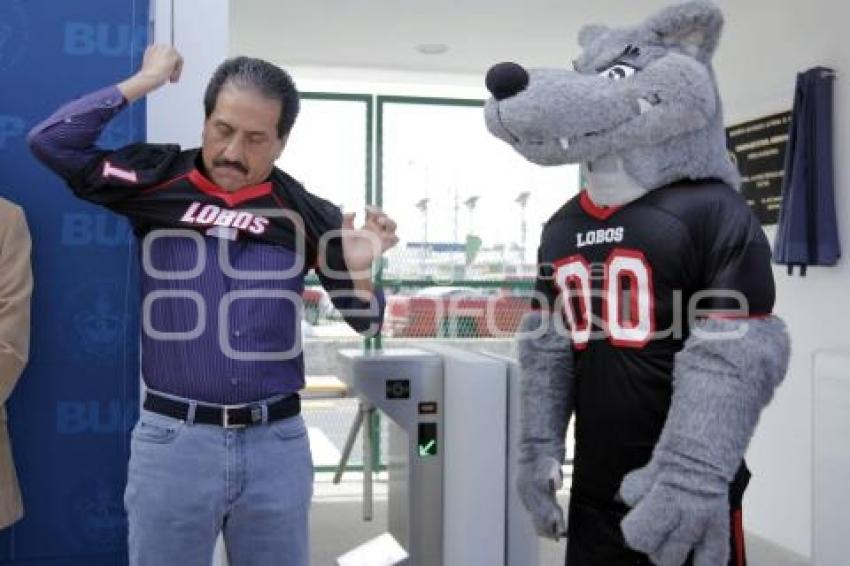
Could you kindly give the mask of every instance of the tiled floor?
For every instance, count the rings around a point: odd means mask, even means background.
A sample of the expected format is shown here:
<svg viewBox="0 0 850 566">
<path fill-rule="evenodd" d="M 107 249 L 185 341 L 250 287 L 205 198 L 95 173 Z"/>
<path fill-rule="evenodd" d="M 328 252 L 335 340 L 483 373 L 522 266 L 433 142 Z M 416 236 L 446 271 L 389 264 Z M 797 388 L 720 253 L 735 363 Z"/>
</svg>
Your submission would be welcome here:
<svg viewBox="0 0 850 566">
<path fill-rule="evenodd" d="M 386 484 L 383 480 L 374 483 L 375 502 L 372 522 L 364 522 L 362 516 L 362 476 L 356 472 L 346 472 L 342 485 L 333 485 L 330 481 L 331 473 L 317 473 L 311 519 L 312 566 L 335 566 L 337 557 L 366 541 L 386 531 Z M 341 399 L 337 400 L 311 402 L 305 412 L 315 464 L 329 469 L 337 464 L 340 452 L 357 410 L 356 399 Z M 762 539 L 747 535 L 748 566 L 803 566 L 809 563 L 800 557 L 790 554 Z M 540 566 L 561 566 L 564 562 L 565 543 L 540 542 Z M 363 461 L 359 435 L 352 454 L 351 463 L 356 465 Z M 381 436 L 386 443 L 386 429 Z"/>
<path fill-rule="evenodd" d="M 374 519 L 370 522 L 364 522 L 362 518 L 361 492 L 362 486 L 358 475 L 350 473 L 341 485 L 335 486 L 330 483 L 328 475 L 320 474 L 317 478 L 315 494 L 311 517 L 311 566 L 335 566 L 337 557 L 387 530 L 386 513 L 386 484 L 380 481 L 375 483 Z M 748 566 L 808 566 L 808 562 L 777 547 L 762 539 L 747 535 Z M 564 542 L 559 543 L 541 542 L 539 566 L 562 566 L 564 562 Z"/>
</svg>

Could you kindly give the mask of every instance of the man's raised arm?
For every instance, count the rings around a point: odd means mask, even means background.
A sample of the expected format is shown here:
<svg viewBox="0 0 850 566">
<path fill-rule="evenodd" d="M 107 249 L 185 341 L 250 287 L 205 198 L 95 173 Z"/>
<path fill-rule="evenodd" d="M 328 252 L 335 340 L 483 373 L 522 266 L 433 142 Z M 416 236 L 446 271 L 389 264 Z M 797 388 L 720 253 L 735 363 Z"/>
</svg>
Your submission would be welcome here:
<svg viewBox="0 0 850 566">
<path fill-rule="evenodd" d="M 52 170 L 67 180 L 71 180 L 85 169 L 93 160 L 102 156 L 104 151 L 96 146 L 95 142 L 111 119 L 130 102 L 142 97 L 169 81 L 176 82 L 179 78 L 183 63 L 182 57 L 172 46 L 154 45 L 147 48 L 140 71 L 116 85 L 98 90 L 62 106 L 48 118 L 34 127 L 27 136 L 27 143 L 36 157 Z"/>
</svg>

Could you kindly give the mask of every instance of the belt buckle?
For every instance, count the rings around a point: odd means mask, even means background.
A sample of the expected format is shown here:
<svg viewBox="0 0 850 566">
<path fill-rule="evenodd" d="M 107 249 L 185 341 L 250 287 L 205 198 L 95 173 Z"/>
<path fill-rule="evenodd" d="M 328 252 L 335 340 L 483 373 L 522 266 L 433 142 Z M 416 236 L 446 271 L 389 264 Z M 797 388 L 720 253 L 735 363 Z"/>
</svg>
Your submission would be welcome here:
<svg viewBox="0 0 850 566">
<path fill-rule="evenodd" d="M 244 424 L 235 424 L 229 422 L 229 410 L 232 409 L 241 408 L 241 406 L 223 406 L 223 420 L 222 424 L 223 428 L 228 429 L 237 429 L 244 428 L 248 425 Z"/>
</svg>

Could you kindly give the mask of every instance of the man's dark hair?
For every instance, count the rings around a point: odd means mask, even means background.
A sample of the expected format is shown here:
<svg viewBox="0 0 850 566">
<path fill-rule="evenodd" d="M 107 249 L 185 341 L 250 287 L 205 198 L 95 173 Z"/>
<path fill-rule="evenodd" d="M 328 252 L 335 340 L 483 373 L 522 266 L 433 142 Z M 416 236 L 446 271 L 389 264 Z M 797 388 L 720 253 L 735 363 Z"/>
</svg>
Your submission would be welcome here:
<svg viewBox="0 0 850 566">
<path fill-rule="evenodd" d="M 204 97 L 205 117 L 209 118 L 215 107 L 221 89 L 226 83 L 241 88 L 252 88 L 264 96 L 281 102 L 281 111 L 277 126 L 278 137 L 282 138 L 290 132 L 299 111 L 299 98 L 297 89 L 290 75 L 278 66 L 260 59 L 241 56 L 226 60 L 216 69 L 207 86 Z"/>
</svg>

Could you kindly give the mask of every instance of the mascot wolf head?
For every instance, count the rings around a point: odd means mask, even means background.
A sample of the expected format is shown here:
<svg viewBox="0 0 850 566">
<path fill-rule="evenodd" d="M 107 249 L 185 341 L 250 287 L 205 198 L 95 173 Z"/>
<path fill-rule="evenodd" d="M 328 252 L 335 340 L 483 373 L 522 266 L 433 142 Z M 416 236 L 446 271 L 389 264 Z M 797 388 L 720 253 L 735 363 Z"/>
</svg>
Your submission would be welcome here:
<svg viewBox="0 0 850 566">
<path fill-rule="evenodd" d="M 493 96 L 485 106 L 486 125 L 494 135 L 510 144 L 529 161 L 542 165 L 581 163 L 588 182 L 591 199 L 602 205 L 625 204 L 648 191 L 682 179 L 717 178 L 736 188 L 740 179 L 727 153 L 720 101 L 711 62 L 724 21 L 718 7 L 706 0 L 693 0 L 665 8 L 635 27 L 612 28 L 596 25 L 583 27 L 578 38 L 583 51 L 573 63 L 574 70 L 526 69 L 514 63 L 500 63 L 489 70 L 486 83 Z"/>
</svg>

